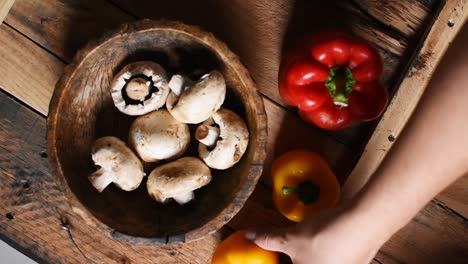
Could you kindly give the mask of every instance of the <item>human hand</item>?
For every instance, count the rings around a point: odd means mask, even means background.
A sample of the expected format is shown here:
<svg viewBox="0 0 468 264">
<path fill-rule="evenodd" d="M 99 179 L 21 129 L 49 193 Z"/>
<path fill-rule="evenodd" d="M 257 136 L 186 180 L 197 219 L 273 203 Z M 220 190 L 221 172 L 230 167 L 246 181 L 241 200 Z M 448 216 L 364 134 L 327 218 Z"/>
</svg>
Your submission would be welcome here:
<svg viewBox="0 0 468 264">
<path fill-rule="evenodd" d="M 257 230 L 247 232 L 246 237 L 261 247 L 268 250 L 282 252 L 290 256 L 294 264 L 305 264 L 310 263 L 319 264 L 346 263 L 355 264 L 369 263 L 373 258 L 381 246 L 388 238 L 383 232 L 375 231 L 373 223 L 376 219 L 367 219 L 362 215 L 348 208 L 341 208 L 336 208 L 323 214 L 317 215 L 310 219 L 295 226 L 283 229 L 271 231 L 263 231 Z"/>
</svg>

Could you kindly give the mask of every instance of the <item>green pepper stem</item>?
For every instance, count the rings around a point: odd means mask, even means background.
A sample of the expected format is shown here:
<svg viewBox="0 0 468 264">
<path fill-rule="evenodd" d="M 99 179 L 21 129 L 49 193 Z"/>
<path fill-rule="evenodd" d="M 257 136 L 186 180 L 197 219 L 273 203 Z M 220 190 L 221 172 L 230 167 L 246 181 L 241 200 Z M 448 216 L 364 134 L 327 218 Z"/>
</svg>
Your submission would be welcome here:
<svg viewBox="0 0 468 264">
<path fill-rule="evenodd" d="M 331 68 L 329 75 L 326 81 L 325 80 L 325 85 L 333 98 L 335 105 L 343 106 L 344 107 L 348 106 L 348 98 L 350 93 L 351 93 L 356 82 L 351 70 L 347 67 L 340 66 L 340 67 Z"/>
<path fill-rule="evenodd" d="M 288 195 L 295 194 L 297 193 L 297 189 L 296 188 L 288 187 L 284 186 L 283 188 L 282 186 L 282 191 L 283 195 Z"/>
<path fill-rule="evenodd" d="M 307 205 L 316 201 L 320 198 L 320 186 L 310 181 L 305 181 L 301 183 L 296 188 L 285 186 L 282 187 L 282 194 L 285 195 L 298 195 L 299 200 L 305 204 Z"/>
</svg>

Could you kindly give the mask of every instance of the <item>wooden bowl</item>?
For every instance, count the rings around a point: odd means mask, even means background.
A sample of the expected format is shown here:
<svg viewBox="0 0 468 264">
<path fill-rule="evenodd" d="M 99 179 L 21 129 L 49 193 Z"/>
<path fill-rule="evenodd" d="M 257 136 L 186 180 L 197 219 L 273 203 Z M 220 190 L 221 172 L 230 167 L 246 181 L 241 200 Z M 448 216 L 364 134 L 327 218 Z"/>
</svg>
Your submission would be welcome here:
<svg viewBox="0 0 468 264">
<path fill-rule="evenodd" d="M 59 186 L 67 198 L 74 212 L 80 215 L 87 223 L 96 227 L 96 232 L 103 232 L 113 238 L 126 241 L 133 244 L 164 244 L 193 241 L 216 231 L 229 221 L 242 207 L 254 188 L 262 172 L 267 138 L 266 117 L 263 102 L 247 70 L 225 44 L 212 35 L 195 27 L 176 22 L 144 20 L 128 24 L 96 41 L 89 44 L 77 54 L 57 84 L 49 109 L 47 138 L 50 168 Z M 109 86 L 112 78 L 125 64 L 141 60 L 152 60 L 161 64 L 171 74 L 178 72 L 193 73 L 193 78 L 215 68 L 224 74 L 228 89 L 226 100 L 223 106 L 236 112 L 246 120 L 250 133 L 249 147 L 239 163 L 232 168 L 224 171 L 213 171 L 213 182 L 195 192 L 195 201 L 183 206 L 174 203 L 162 204 L 155 202 L 147 193 L 145 180 L 136 191 L 126 192 L 111 185 L 102 193 L 97 193 L 86 177 L 95 170 L 90 154 L 93 141 L 101 136 L 114 135 L 126 141 L 130 125 L 134 118 L 120 113 L 113 104 Z M 180 65 L 177 70 L 174 61 L 179 61 Z M 193 150 L 190 155 L 197 155 Z M 192 146 L 196 144 L 192 138 Z"/>
</svg>

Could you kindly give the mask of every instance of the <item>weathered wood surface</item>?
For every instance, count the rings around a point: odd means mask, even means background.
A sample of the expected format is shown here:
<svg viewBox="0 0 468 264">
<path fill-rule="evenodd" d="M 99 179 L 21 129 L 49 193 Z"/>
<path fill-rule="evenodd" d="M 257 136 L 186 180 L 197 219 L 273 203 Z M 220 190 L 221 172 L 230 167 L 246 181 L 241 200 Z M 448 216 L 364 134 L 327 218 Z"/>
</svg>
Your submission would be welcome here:
<svg viewBox="0 0 468 264">
<path fill-rule="evenodd" d="M 0 2 L 0 25 L 9 12 L 11 7 L 15 1 L 16 0 L 2 0 L 4 1 Z"/>
<path fill-rule="evenodd" d="M 13 198 L 23 195 L 21 177 L 27 175 L 37 183 L 50 182 L 42 185 L 46 189 L 34 189 L 35 194 L 41 197 L 30 198 L 34 201 L 43 201 L 42 195 L 50 190 L 58 193 L 57 187 L 53 183 L 45 165 L 45 161 L 36 155 L 45 148 L 43 125 L 38 125 L 40 118 L 33 118 L 19 112 L 30 111 L 18 106 L 12 109 L 9 121 L 1 123 L 9 125 L 26 126 L 22 129 L 16 127 L 0 130 L 7 131 L 11 142 L 19 139 L 18 143 L 2 144 L 0 177 L 7 179 L 19 178 L 18 187 L 12 188 L 13 182 L 9 182 L 8 188 L 2 188 L 5 194 L 0 193 L 4 202 L 0 207 L 3 217 L 1 227 L 8 226 L 8 231 L 1 231 L 4 239 L 22 249 L 29 248 L 32 254 L 50 262 L 83 263 L 86 261 L 67 239 L 66 233 L 60 228 L 59 214 L 54 214 L 55 209 L 36 210 L 32 217 L 20 222 L 22 214 L 28 215 L 32 204 L 28 203 L 26 207 L 13 206 L 11 202 L 21 198 Z M 273 209 L 268 184 L 268 180 L 265 176 L 242 211 L 229 223 L 228 228 L 222 230 L 207 242 L 203 241 L 204 247 L 190 244 L 182 247 L 168 247 L 157 250 L 153 247 L 139 247 L 130 250 L 124 245 L 110 241 L 101 235 L 96 234 L 71 212 L 67 204 L 58 198 L 50 199 L 52 205 L 64 207 L 63 214 L 69 218 L 74 236 L 78 234 L 78 247 L 83 247 L 86 254 L 97 263 L 129 262 L 144 263 L 151 261 L 161 263 L 206 263 L 219 238 L 234 229 L 248 227 L 253 225 L 274 226 L 284 226 L 290 224 Z M 445 256 L 444 262 L 451 263 L 463 261 L 464 243 L 466 228 L 466 220 L 452 213 L 450 209 L 431 203 L 414 221 L 384 246 L 376 258 L 387 263 L 418 262 L 433 263 L 431 256 Z M 270 135 L 278 135 L 269 138 L 269 161 L 275 155 L 291 148 L 302 146 L 317 150 L 326 156 L 335 169 L 342 168 L 353 156 L 349 150 L 345 151 L 346 147 L 336 142 L 310 126 L 304 126 L 300 120 L 280 107 L 274 101 L 264 100 L 268 115 Z M 43 59 L 39 50 L 30 55 L 30 61 L 41 60 L 43 65 L 55 65 L 47 71 L 39 72 L 37 68 L 25 64 L 22 70 L 29 75 L 38 76 L 45 74 L 58 77 L 63 66 L 61 60 L 68 61 L 75 50 L 67 45 L 81 46 L 75 43 L 61 42 L 56 39 L 45 37 L 41 40 L 41 36 L 32 37 L 34 32 L 40 28 L 46 33 L 49 27 L 55 27 L 58 32 L 74 36 L 76 41 L 86 42 L 88 33 L 81 31 L 82 36 L 70 32 L 78 32 L 77 28 L 63 28 L 52 23 L 34 24 L 30 20 L 41 21 L 40 17 L 48 18 L 48 14 L 42 14 L 33 8 L 30 14 L 22 14 L 23 18 L 18 19 L 10 15 L 6 22 L 44 47 L 59 42 L 55 50 L 46 48 L 61 59 L 45 52 L 51 58 Z M 462 195 L 466 188 L 466 181 L 457 184 L 451 187 L 438 198 L 446 204 L 453 205 L 461 205 L 462 210 L 456 210 L 459 214 L 466 206 L 466 195 Z M 10 28 L 3 26 L 0 29 L 0 44 L 6 36 L 15 35 L 11 39 L 16 43 L 9 46 L 22 47 L 17 53 L 27 52 L 30 41 Z M 41 1 L 52 6 L 54 16 L 60 15 L 60 7 L 82 9 L 93 12 L 90 8 L 99 8 L 80 5 L 86 1 L 53 1 Z M 30 87 L 26 83 L 16 84 L 18 72 L 14 71 L 0 77 L 1 87 L 12 94 L 14 84 L 26 90 Z M 47 102 L 53 89 L 54 81 L 49 82 L 37 88 L 41 97 Z M 97 36 L 106 29 L 100 21 L 102 16 L 89 17 L 97 28 L 92 30 Z M 7 58 L 18 63 L 17 55 L 11 53 L 12 48 L 0 49 L 0 58 Z M 122 14 L 117 16 L 116 21 L 128 19 L 128 15 L 116 8 L 109 7 L 106 12 Z M 17 145 L 30 154 L 5 148 L 6 145 Z M 16 19 L 23 20 L 25 25 L 23 29 L 11 22 Z M 14 219 L 8 221 L 7 214 L 11 208 L 18 210 L 13 212 Z M 36 1 L 16 0 L 24 5 L 28 5 Z M 13 169 L 2 169 L 8 164 L 17 164 Z M 271 82 L 272 86 L 261 86 L 276 91 L 275 83 Z M 301 131 L 300 136 L 292 138 L 293 131 Z M 456 253 L 452 256 L 442 255 L 445 251 Z M 98 245 L 103 243 L 105 249 L 93 249 Z M 261 67 L 250 69 L 252 72 L 262 71 Z M 32 165 L 38 159 L 44 166 Z M 30 105 L 34 97 L 23 100 Z M 32 28 L 31 35 L 25 34 L 28 27 Z M 259 45 L 250 40 L 247 46 Z M 287 9 L 286 1 L 278 5 Z M 37 103 L 34 109 L 39 110 L 41 103 Z M 241 7 L 243 1 L 234 1 Z M 36 226 L 40 227 L 38 232 L 33 232 Z M 180 10 L 184 14 L 190 17 L 187 11 Z M 136 251 L 142 255 L 137 260 Z M 37 130 L 43 134 L 31 134 Z M 60 240 L 52 239 L 59 234 Z M 47 109 L 47 104 L 43 104 L 42 109 Z M 25 123 L 16 120 L 26 119 Z M 52 241 L 50 245 L 43 240 Z M 448 233 L 446 229 L 455 230 Z M 2 116 L 2 120 L 9 119 Z M 235 38 L 235 33 L 230 37 Z M 41 112 L 46 115 L 46 110 Z M 422 236 L 425 240 L 418 239 Z"/>
<path fill-rule="evenodd" d="M 0 26 L 0 59 L 2 63 L 0 63 L 0 87 L 6 90 L 17 98 L 43 114 L 47 113 L 48 106 L 51 96 L 54 84 L 58 80 L 63 69 L 63 63 L 58 60 L 40 47 L 29 41 L 6 25 Z M 43 88 L 48 86 L 48 90 Z"/>
<path fill-rule="evenodd" d="M 340 1 L 346 4 L 354 5 L 354 7 L 349 6 L 349 10 L 356 11 L 367 14 L 374 18 L 388 27 L 398 31 L 402 33 L 409 38 L 417 37 L 427 21 L 426 20 L 432 18 L 431 13 L 432 11 L 440 1 L 434 0 L 388 0 L 384 1 L 376 0 L 353 0 L 351 1 Z"/>
<path fill-rule="evenodd" d="M 462 218 L 452 212 L 445 207 L 432 202 L 427 205 L 422 211 L 418 213 L 412 221 L 404 228 L 395 234 L 383 247 L 375 257 L 384 264 L 405 263 L 465 263 L 468 258 L 468 240 L 467 236 L 468 232 L 467 218 Z M 398 254 L 387 254 L 391 252 L 398 252 Z"/>
<path fill-rule="evenodd" d="M 436 197 L 437 200 L 442 203 L 449 208 L 455 211 L 456 213 L 461 214 L 464 218 L 468 218 L 468 204 L 467 200 L 468 194 L 468 174 L 465 175 Z"/>
<path fill-rule="evenodd" d="M 103 34 L 106 30 L 114 29 L 123 23 L 133 20 L 132 17 L 117 9 L 111 4 L 105 1 L 101 1 L 83 0 L 64 1 L 47 0 L 43 1 L 39 0 L 18 0 L 4 21 L 47 49 L 55 52 L 70 61 L 78 48 L 80 48 L 90 40 L 98 37 Z"/>
</svg>

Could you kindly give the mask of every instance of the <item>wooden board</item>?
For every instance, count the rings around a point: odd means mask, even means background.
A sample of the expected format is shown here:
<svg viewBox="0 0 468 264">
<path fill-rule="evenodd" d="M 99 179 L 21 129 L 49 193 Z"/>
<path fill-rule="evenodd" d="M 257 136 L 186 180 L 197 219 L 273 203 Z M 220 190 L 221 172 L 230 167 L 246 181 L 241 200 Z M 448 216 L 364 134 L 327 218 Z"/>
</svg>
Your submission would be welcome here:
<svg viewBox="0 0 468 264">
<path fill-rule="evenodd" d="M 385 24 L 388 28 L 396 30 L 409 38 L 415 38 L 422 29 L 427 21 L 426 20 L 431 18 L 431 10 L 438 4 L 439 4 L 437 0 L 389 0 L 385 1 L 373 0 L 354 0 L 350 1 L 341 1 L 345 4 L 353 5 L 348 9 L 367 14 L 381 23 Z"/>
<path fill-rule="evenodd" d="M 46 114 L 51 97 L 54 85 L 60 76 L 63 70 L 64 64 L 59 60 L 40 47 L 25 38 L 6 25 L 0 27 L 1 34 L 0 41 L 0 59 L 2 62 L 0 65 L 0 86 L 14 96 L 32 107 L 42 114 Z"/>
<path fill-rule="evenodd" d="M 42 61 L 44 65 L 52 64 L 51 69 L 42 71 L 32 66 L 24 65 L 23 71 L 34 76 L 45 74 L 52 76 L 59 76 L 63 64 L 61 60 L 68 61 L 79 45 L 75 42 L 83 43 L 94 35 L 98 35 L 106 29 L 104 18 L 92 8 L 100 9 L 99 5 L 90 5 L 88 1 L 32 1 L 18 0 L 12 11 L 16 10 L 17 14 L 12 13 L 7 19 L 8 24 L 49 50 L 41 52 L 39 48 L 34 53 L 30 54 L 31 61 Z M 432 204 L 421 213 L 426 215 L 425 222 L 413 221 L 408 228 L 402 231 L 387 244 L 382 249 L 377 257 L 378 260 L 385 259 L 385 263 L 393 263 L 413 261 L 419 262 L 430 259 L 433 254 L 425 249 L 428 244 L 438 246 L 452 248 L 457 252 L 463 252 L 467 250 L 460 244 L 460 234 L 466 233 L 466 227 L 459 222 L 461 218 L 442 206 Z M 354 163 L 354 155 L 343 145 L 331 139 L 323 133 L 309 126 L 305 126 L 299 119 L 292 114 L 284 111 L 274 100 L 265 100 L 265 105 L 270 123 L 269 130 L 270 135 L 279 135 L 269 137 L 269 145 L 275 146 L 274 142 L 281 142 L 278 146 L 269 148 L 269 161 L 274 156 L 291 148 L 304 145 L 317 150 L 326 156 L 336 169 L 341 168 L 344 172 L 338 174 L 346 174 L 345 164 Z M 87 254 L 98 263 L 127 262 L 131 260 L 137 261 L 136 251 L 144 253 L 137 263 L 153 261 L 160 263 L 194 263 L 191 259 L 197 259 L 195 263 L 206 263 L 219 237 L 231 232 L 230 228 L 221 230 L 222 233 L 215 236 L 214 242 L 206 242 L 206 250 L 200 248 L 195 245 L 182 248 L 161 248 L 162 251 L 148 248 L 126 249 L 107 241 L 102 251 L 108 251 L 112 253 L 93 252 L 93 246 L 107 239 L 94 233 L 78 218 L 66 208 L 63 212 L 72 218 L 73 227 L 84 230 L 78 242 L 79 248 L 84 247 Z M 50 220 L 52 210 L 38 211 L 34 218 L 49 219 L 44 223 L 27 220 L 20 223 L 15 222 L 20 216 L 7 223 L 12 226 L 13 231 L 7 232 L 1 231 L 4 240 L 10 238 L 9 243 L 14 243 L 21 248 L 40 248 L 34 254 L 52 262 L 66 261 L 68 257 L 74 260 L 69 262 L 85 262 L 85 259 L 77 257 L 79 253 L 67 239 L 66 233 L 49 247 L 43 241 L 47 234 L 62 230 L 51 223 L 57 223 Z M 254 225 L 273 226 L 282 226 L 290 224 L 276 212 L 272 206 L 269 194 L 268 180 L 264 179 L 262 184 L 258 185 L 256 190 L 244 208 L 228 225 L 233 228 L 242 228 Z M 30 147 L 45 146 L 36 142 L 37 138 L 44 139 L 39 135 L 33 135 L 29 130 L 30 122 L 41 123 L 25 114 L 19 114 L 21 107 L 10 109 L 11 112 L 19 112 L 12 118 L 2 117 L 6 124 L 24 125 L 29 128 L 22 128 L 14 127 L 0 131 L 10 131 L 8 135 L 14 135 L 15 131 L 24 136 L 11 136 L 12 140 L 21 139 L 16 145 L 26 149 Z M 8 48 L 0 49 L 0 58 L 16 59 L 16 53 L 22 53 L 35 46 L 25 37 L 11 28 L 1 27 L 0 43 L 3 44 L 2 40 L 12 40 L 15 44 L 10 44 Z M 242 10 L 249 9 L 244 19 L 248 22 L 248 16 L 259 17 L 261 12 L 274 12 L 270 15 L 278 16 L 277 20 L 283 20 L 282 14 L 291 17 L 290 12 L 295 9 L 290 1 L 271 1 L 271 5 L 278 7 L 271 9 L 263 7 L 269 3 L 256 5 L 250 10 L 244 1 L 232 1 L 234 9 L 238 8 Z M 25 155 L 21 152 L 15 153 L 10 149 L 2 149 L 1 162 L 3 169 L 3 164 L 24 164 L 24 160 L 33 160 L 34 154 Z M 12 86 L 17 85 L 18 91 L 26 89 L 28 83 L 16 84 L 15 76 L 22 71 L 18 69 L 0 77 L 0 86 L 10 92 L 14 90 Z M 73 25 L 76 17 L 86 17 L 94 25 L 91 36 L 86 32 L 80 31 L 76 26 L 64 27 L 57 23 L 52 23 L 55 16 L 57 21 L 63 20 L 66 25 Z M 121 20 L 134 19 L 129 14 L 104 2 L 106 13 L 110 13 L 116 23 Z M 266 26 L 254 28 L 262 33 L 264 37 L 270 34 L 279 39 L 275 34 L 271 34 L 281 21 L 270 24 L 264 20 Z M 53 88 L 53 82 L 49 82 L 36 88 L 45 94 L 36 96 L 44 98 L 47 103 Z M 14 169 L 1 171 L 1 177 L 11 178 L 17 175 L 24 175 L 24 167 L 18 166 Z M 460 188 L 455 188 L 453 192 L 446 192 L 442 196 L 446 195 L 456 203 L 464 205 L 463 201 L 458 197 L 465 197 L 460 192 Z M 20 195 L 17 189 L 4 188 L 8 194 L 0 194 L 5 201 L 15 200 L 10 195 L 16 196 Z M 39 166 L 27 167 L 32 179 L 36 179 L 38 183 L 51 181 L 42 179 L 35 171 Z M 265 70 L 261 67 L 252 67 L 246 63 L 259 77 L 264 77 L 259 73 L 271 73 L 265 76 L 273 76 L 274 69 Z M 22 230 L 28 230 L 41 223 L 40 232 L 30 237 L 22 235 Z M 42 194 L 49 190 L 58 191 L 55 186 L 40 185 L 46 187 L 35 191 Z M 9 204 L 2 204 L 0 213 L 6 217 L 6 213 L 11 212 Z M 63 245 L 70 245 L 72 252 L 58 255 L 51 252 L 62 252 Z M 262 85 L 262 90 L 269 90 L 276 91 L 275 83 L 271 81 L 270 85 Z M 245 50 L 245 43 L 230 34 L 230 38 Z M 446 222 L 459 232 L 450 232 L 445 236 Z M 465 256 L 459 254 L 455 254 L 446 260 L 454 262 Z M 181 16 L 202 17 L 191 12 L 181 10 Z M 266 38 L 260 38 L 252 42 L 263 47 L 268 47 L 268 43 L 260 44 Z M 36 7 L 42 2 L 50 7 L 41 9 L 28 7 L 30 4 Z M 31 105 L 35 96 L 28 96 L 23 101 Z M 16 117 L 26 120 L 24 124 L 15 122 Z M 95 16 L 85 16 L 81 10 L 86 10 Z M 63 35 L 72 36 L 73 41 L 68 42 Z M 300 132 L 300 136 L 292 138 L 293 131 Z M 41 54 L 47 54 L 51 57 L 44 61 Z M 227 10 L 236 14 L 242 16 L 243 12 Z M 59 199 L 53 198 L 51 204 L 59 203 Z M 36 103 L 35 109 L 40 109 L 42 103 Z M 423 243 L 419 240 L 420 236 L 428 239 Z M 49 18 L 49 22 L 45 21 L 41 22 L 41 18 Z M 418 230 L 420 235 L 414 236 L 414 230 Z M 406 245 L 408 249 L 403 250 L 400 245 Z M 39 147 L 32 152 L 36 153 L 41 151 Z M 272 52 L 275 49 L 266 49 L 273 54 L 280 54 Z M 68 17 L 69 22 L 64 14 L 74 14 Z M 42 131 L 39 125 L 34 130 Z M 50 13 L 40 13 L 43 9 Z M 18 155 L 19 159 L 13 158 L 14 154 Z M 52 31 L 57 33 L 51 34 L 46 32 Z M 72 228 L 72 232 L 80 233 Z M 19 237 L 23 239 L 10 240 Z M 42 108 L 47 109 L 46 103 Z M 22 21 L 19 25 L 15 21 Z M 21 212 L 28 211 L 28 207 Z M 63 10 L 72 10 L 67 13 Z M 45 174 L 47 169 L 42 168 Z M 299 7 L 302 1 L 298 1 Z M 16 6 L 21 7 L 17 11 Z M 242 30 L 249 32 L 247 28 Z M 22 47 L 15 51 L 16 47 Z M 52 52 L 55 56 L 47 52 Z M 116 252 L 126 252 L 121 254 Z"/>
<path fill-rule="evenodd" d="M 7 15 L 9 12 L 11 7 L 15 1 L 16 0 L 2 0 L 4 1 L 0 2 L 0 24 L 2 23 L 4 19 Z"/>
</svg>

